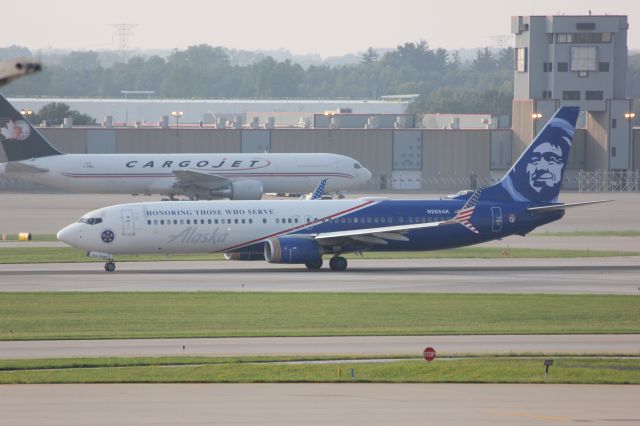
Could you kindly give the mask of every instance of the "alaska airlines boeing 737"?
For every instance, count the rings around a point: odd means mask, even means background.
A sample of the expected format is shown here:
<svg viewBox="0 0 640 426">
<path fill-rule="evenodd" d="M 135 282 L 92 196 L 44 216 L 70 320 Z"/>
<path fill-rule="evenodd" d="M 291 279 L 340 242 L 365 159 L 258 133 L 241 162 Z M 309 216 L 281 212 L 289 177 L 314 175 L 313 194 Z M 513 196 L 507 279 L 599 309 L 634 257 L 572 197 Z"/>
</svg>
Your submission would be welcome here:
<svg viewBox="0 0 640 426">
<path fill-rule="evenodd" d="M 188 154 L 63 154 L 52 146 L 5 98 L 0 95 L 0 141 L 9 163 L 0 163 L 0 174 L 76 193 L 160 194 L 169 196 L 184 195 L 192 199 L 214 199 L 225 198 L 245 200 L 260 199 L 264 193 L 310 193 L 321 178 L 328 178 L 326 192 L 336 192 L 353 188 L 366 182 L 371 178 L 371 173 L 351 157 L 327 153 L 267 153 L 259 154 L 235 153 L 213 154 L 208 153 Z"/>
<path fill-rule="evenodd" d="M 537 227 L 562 218 L 566 208 L 595 202 L 564 204 L 557 201 L 574 133 L 578 107 L 561 107 L 503 178 L 495 185 L 449 199 L 439 200 L 393 200 L 377 198 L 345 200 L 213 201 L 154 202 L 117 205 L 92 211 L 58 233 L 58 239 L 70 245 L 87 250 L 90 256 L 106 258 L 105 270 L 114 271 L 113 255 L 129 253 L 178 253 L 225 252 L 227 259 L 244 260 L 262 259 L 272 263 L 305 264 L 308 269 L 319 269 L 323 264 L 322 255 L 332 255 L 329 268 L 340 271 L 347 269 L 347 260 L 340 255 L 348 252 L 435 250 L 472 245 L 516 234 L 525 235 Z"/>
</svg>

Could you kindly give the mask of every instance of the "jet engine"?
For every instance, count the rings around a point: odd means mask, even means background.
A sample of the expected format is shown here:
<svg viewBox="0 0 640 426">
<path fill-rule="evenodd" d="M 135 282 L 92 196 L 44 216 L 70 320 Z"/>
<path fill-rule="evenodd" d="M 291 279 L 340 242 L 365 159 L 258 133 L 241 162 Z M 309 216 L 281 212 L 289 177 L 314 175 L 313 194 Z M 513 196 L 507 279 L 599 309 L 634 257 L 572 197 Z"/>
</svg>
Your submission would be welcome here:
<svg viewBox="0 0 640 426">
<path fill-rule="evenodd" d="M 219 189 L 210 190 L 210 195 L 212 199 L 222 198 L 226 198 L 234 200 L 257 200 L 261 199 L 263 192 L 263 186 L 260 181 L 250 180 L 239 180 L 233 181 L 227 186 Z"/>
<path fill-rule="evenodd" d="M 272 263 L 307 264 L 321 259 L 322 252 L 317 242 L 312 239 L 302 238 L 294 236 L 285 236 L 283 237 L 273 238 L 266 241 L 264 247 L 264 257 L 267 262 Z"/>
<path fill-rule="evenodd" d="M 264 252 L 225 252 L 224 256 L 226 260 L 245 261 L 255 261 L 260 260 L 265 261 Z"/>
</svg>

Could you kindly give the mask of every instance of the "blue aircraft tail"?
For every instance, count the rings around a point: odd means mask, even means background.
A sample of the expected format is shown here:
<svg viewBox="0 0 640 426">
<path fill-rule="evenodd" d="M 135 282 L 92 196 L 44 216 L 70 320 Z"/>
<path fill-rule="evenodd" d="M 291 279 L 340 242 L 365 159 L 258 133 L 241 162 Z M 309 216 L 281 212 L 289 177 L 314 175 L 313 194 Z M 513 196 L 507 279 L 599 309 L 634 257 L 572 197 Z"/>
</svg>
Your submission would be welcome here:
<svg viewBox="0 0 640 426">
<path fill-rule="evenodd" d="M 53 147 L 31 123 L 26 119 L 0 94 L 0 144 L 4 150 L 8 161 L 19 161 L 27 159 L 55 155 L 61 155 L 62 153 Z"/>
<path fill-rule="evenodd" d="M 483 192 L 483 198 L 502 201 L 520 201 L 542 203 L 552 203 L 557 201 L 573 138 L 577 119 L 579 111 L 579 107 L 560 107 L 518 159 L 504 177 L 496 184 L 487 188 Z"/>
</svg>

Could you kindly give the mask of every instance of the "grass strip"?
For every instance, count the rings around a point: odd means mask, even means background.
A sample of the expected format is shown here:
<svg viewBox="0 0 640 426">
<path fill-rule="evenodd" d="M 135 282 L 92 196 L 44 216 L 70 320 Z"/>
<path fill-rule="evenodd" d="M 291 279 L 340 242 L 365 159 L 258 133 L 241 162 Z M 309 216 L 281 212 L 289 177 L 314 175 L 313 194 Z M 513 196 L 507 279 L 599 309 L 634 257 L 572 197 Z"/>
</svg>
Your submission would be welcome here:
<svg viewBox="0 0 640 426">
<path fill-rule="evenodd" d="M 638 333 L 640 329 L 640 297 L 612 295 L 466 294 L 350 293 L 172 292 L 66 292 L 56 293 L 4 292 L 0 294 L 0 340 L 139 338 L 280 336 L 424 335 L 475 334 L 539 334 Z"/>
<path fill-rule="evenodd" d="M 542 237 L 640 237 L 640 230 L 621 230 L 619 231 L 558 231 L 554 232 L 550 231 L 534 232 L 530 234 L 531 236 Z"/>
<path fill-rule="evenodd" d="M 559 250 L 516 248 L 507 249 L 494 247 L 469 247 L 465 248 L 435 251 L 407 252 L 366 252 L 363 257 L 370 259 L 425 259 L 458 258 L 564 258 L 590 257 L 639 256 L 640 252 L 628 251 Z M 43 263 L 68 263 L 91 262 L 104 262 L 104 260 L 87 257 L 84 251 L 68 247 L 28 247 L 26 242 L 24 247 L 0 248 L 0 264 Z M 138 255 L 115 255 L 115 260 L 121 262 L 152 261 L 173 261 L 224 260 L 223 255 L 219 253 L 204 253 L 200 254 L 176 254 L 172 255 L 160 254 Z M 355 255 L 346 255 L 350 259 L 361 258 Z"/>
<path fill-rule="evenodd" d="M 276 383 L 309 382 L 420 383 L 545 383 L 543 358 L 481 358 L 438 360 L 430 363 L 420 360 L 410 360 L 387 363 L 303 364 L 278 364 L 235 362 L 231 363 L 194 365 L 187 364 L 111 367 L 10 371 L 0 371 L 0 384 L 67 383 Z M 640 384 L 640 359 L 556 358 L 546 383 L 597 384 Z"/>
</svg>

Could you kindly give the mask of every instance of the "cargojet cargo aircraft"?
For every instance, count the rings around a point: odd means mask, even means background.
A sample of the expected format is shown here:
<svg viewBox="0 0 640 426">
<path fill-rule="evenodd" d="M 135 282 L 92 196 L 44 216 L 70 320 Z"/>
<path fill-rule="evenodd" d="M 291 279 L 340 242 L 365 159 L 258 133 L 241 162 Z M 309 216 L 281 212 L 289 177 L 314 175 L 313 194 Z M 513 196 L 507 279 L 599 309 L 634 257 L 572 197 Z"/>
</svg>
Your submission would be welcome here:
<svg viewBox="0 0 640 426">
<path fill-rule="evenodd" d="M 329 192 L 337 192 L 353 188 L 366 182 L 371 178 L 371 173 L 358 162 L 350 157 L 326 153 L 281 153 L 246 154 L 236 153 L 212 154 L 208 153 L 178 154 L 63 154 L 52 146 L 5 98 L 0 95 L 0 141 L 9 163 L 0 163 L 0 174 L 76 193 L 160 194 L 169 196 L 184 195 L 192 199 L 214 199 L 227 198 L 239 200 L 259 200 L 264 193 L 311 193 L 321 178 L 328 178 L 325 190 Z"/>
<path fill-rule="evenodd" d="M 392 200 L 380 198 L 368 198 L 341 200 L 211 201 L 155 202 L 124 204 L 102 208 L 86 214 L 77 222 L 66 227 L 57 234 L 58 239 L 70 245 L 86 250 L 90 256 L 106 259 L 105 270 L 114 271 L 113 256 L 119 254 L 224 252 L 228 260 L 265 260 L 272 263 L 301 264 L 312 270 L 321 268 L 324 255 L 332 255 L 329 264 L 332 271 L 345 271 L 348 262 L 341 254 L 352 252 L 437 250 L 472 245 L 516 234 L 525 235 L 539 226 L 561 219 L 567 208 L 601 201 L 566 204 L 557 201 L 579 111 L 578 107 L 561 107 L 503 178 L 492 186 L 441 200 Z"/>
</svg>

